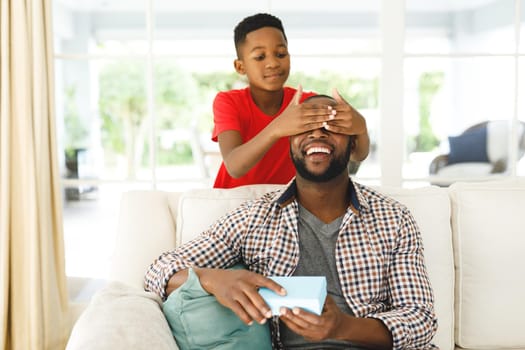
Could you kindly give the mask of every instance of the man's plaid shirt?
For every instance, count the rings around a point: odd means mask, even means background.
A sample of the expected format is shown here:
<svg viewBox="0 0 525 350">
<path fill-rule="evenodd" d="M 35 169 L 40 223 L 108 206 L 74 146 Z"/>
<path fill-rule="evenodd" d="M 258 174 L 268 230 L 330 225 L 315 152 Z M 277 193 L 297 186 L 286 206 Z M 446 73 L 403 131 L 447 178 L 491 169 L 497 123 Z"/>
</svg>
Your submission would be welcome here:
<svg viewBox="0 0 525 350">
<path fill-rule="evenodd" d="M 437 329 L 437 321 L 433 306 L 433 293 L 425 268 L 421 235 L 413 216 L 404 205 L 365 186 L 352 182 L 349 188 L 350 205 L 342 221 L 335 252 L 337 269 L 343 294 L 349 306 L 357 317 L 371 317 L 381 320 L 393 335 L 393 349 L 431 349 L 435 348 L 430 342 Z M 252 271 L 268 276 L 291 276 L 298 263 L 300 253 L 298 241 L 298 207 L 295 180 L 286 189 L 269 193 L 258 199 L 245 202 L 235 210 L 218 220 L 197 238 L 169 252 L 162 254 L 149 268 L 145 277 L 145 289 L 156 293 L 166 300 L 165 288 L 170 277 L 179 270 L 192 267 L 226 268 L 243 261 Z M 279 333 L 275 323 L 272 328 L 275 347 L 280 348 Z"/>
</svg>

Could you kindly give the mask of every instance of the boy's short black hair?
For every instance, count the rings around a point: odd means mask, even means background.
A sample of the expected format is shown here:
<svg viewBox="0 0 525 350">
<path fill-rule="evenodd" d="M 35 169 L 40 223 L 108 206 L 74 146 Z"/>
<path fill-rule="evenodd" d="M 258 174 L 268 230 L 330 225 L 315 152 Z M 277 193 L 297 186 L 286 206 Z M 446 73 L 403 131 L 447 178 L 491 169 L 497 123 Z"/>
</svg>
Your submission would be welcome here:
<svg viewBox="0 0 525 350">
<path fill-rule="evenodd" d="M 259 29 L 265 27 L 271 27 L 275 28 L 279 30 L 283 33 L 284 38 L 287 42 L 287 38 L 281 20 L 275 16 L 267 13 L 259 13 L 245 18 L 240 22 L 238 23 L 234 30 L 234 42 L 237 53 L 239 53 L 239 47 L 246 39 L 247 34 L 251 32 Z"/>
</svg>

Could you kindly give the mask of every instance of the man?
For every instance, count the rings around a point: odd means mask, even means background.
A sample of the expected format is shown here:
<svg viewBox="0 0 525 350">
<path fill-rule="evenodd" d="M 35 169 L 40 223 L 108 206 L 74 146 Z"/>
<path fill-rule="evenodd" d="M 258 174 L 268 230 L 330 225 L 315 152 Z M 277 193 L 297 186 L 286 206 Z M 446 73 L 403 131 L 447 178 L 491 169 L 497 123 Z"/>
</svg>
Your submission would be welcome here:
<svg viewBox="0 0 525 350">
<path fill-rule="evenodd" d="M 424 263 L 421 235 L 412 215 L 405 206 L 365 186 L 352 182 L 348 176 L 347 167 L 349 156 L 353 148 L 353 137 L 320 128 L 290 137 L 290 154 L 297 171 L 296 177 L 285 190 L 267 194 L 259 199 L 247 202 L 215 223 L 198 238 L 160 257 L 152 265 L 146 275 L 146 289 L 155 292 L 164 298 L 185 282 L 188 268 L 192 267 L 205 290 L 216 297 L 221 304 L 231 309 L 247 324 L 255 321 L 263 324 L 272 314 L 258 292 L 258 288 L 267 287 L 282 295 L 286 292 L 280 286 L 265 276 L 326 275 L 328 284 L 328 295 L 321 315 L 316 315 L 297 308 L 291 310 L 283 308 L 278 319 L 274 319 L 272 330 L 274 348 L 319 349 L 429 349 L 434 347 L 430 342 L 437 328 L 433 305 L 433 295 Z M 337 104 L 331 97 L 319 95 L 310 98 L 303 103 Z M 224 270 L 238 262 L 244 262 L 250 270 Z"/>
</svg>

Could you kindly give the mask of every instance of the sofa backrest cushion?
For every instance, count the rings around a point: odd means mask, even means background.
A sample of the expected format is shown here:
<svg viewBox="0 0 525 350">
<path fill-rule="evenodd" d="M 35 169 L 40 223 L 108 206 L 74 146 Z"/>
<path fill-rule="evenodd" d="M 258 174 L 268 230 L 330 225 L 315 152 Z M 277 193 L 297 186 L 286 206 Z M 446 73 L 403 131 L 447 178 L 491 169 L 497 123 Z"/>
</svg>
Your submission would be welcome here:
<svg viewBox="0 0 525 350">
<path fill-rule="evenodd" d="M 525 181 L 514 180 L 494 183 L 457 183 L 451 186 L 453 239 L 456 265 L 456 321 L 457 327 L 456 344 L 468 349 L 511 348 L 525 347 L 524 317 L 525 313 L 525 226 L 523 221 L 525 204 Z"/>
<path fill-rule="evenodd" d="M 111 259 L 108 279 L 120 282 L 143 289 L 144 277 L 147 268 L 162 252 L 172 249 L 176 246 L 175 225 L 176 211 L 180 194 L 175 192 L 151 191 L 130 191 L 122 194 L 115 245 Z"/>
<path fill-rule="evenodd" d="M 194 238 L 199 234 L 210 226 L 216 220 L 230 211 L 236 208 L 242 203 L 248 200 L 257 198 L 268 192 L 282 188 L 284 185 L 250 185 L 229 189 L 196 189 L 185 192 L 181 195 L 177 212 L 177 246 Z"/>
<path fill-rule="evenodd" d="M 447 190 L 443 188 L 433 187 L 410 189 L 375 187 L 379 191 L 394 198 L 404 204 L 410 209 L 416 220 L 422 233 L 429 276 L 435 292 L 435 304 L 439 327 L 435 342 L 441 350 L 449 350 L 454 349 L 453 341 L 454 337 L 454 318 L 453 314 L 454 296 L 454 271 L 450 219 L 450 203 Z M 232 189 L 197 189 L 183 193 L 180 198 L 177 216 L 177 244 L 183 243 L 193 238 L 208 227 L 212 223 L 221 216 L 234 209 L 245 200 L 256 198 L 269 191 L 283 186 L 277 185 L 257 185 L 240 187 Z"/>
<path fill-rule="evenodd" d="M 378 187 L 379 191 L 394 198 L 408 207 L 418 224 L 423 238 L 425 253 L 425 257 L 428 273 L 435 293 L 435 309 L 438 320 L 438 330 L 433 342 L 442 350 L 454 348 L 454 263 L 450 217 L 451 213 L 449 196 L 445 188 L 433 187 L 428 187 L 413 189 Z"/>
</svg>

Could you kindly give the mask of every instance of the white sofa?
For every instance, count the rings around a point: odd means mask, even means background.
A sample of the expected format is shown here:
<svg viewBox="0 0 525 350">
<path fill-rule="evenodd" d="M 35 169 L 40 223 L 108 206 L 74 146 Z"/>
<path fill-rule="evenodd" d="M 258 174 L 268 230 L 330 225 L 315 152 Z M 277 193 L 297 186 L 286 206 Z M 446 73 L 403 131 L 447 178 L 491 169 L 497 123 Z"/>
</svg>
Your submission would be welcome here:
<svg viewBox="0 0 525 350">
<path fill-rule="evenodd" d="M 429 174 L 434 176 L 433 183 L 440 186 L 447 186 L 454 182 L 457 178 L 471 178 L 475 177 L 482 178 L 504 174 L 510 175 L 508 143 L 511 135 L 509 120 L 493 120 L 479 123 L 470 127 L 458 136 L 449 137 L 448 148 L 449 153 L 436 156 L 431 162 L 429 168 Z M 482 162 L 478 160 L 474 161 L 471 157 L 476 153 L 473 149 L 480 148 L 483 143 L 479 137 L 472 138 L 472 135 L 478 134 L 482 129 L 486 129 L 486 143 L 484 151 L 487 157 L 487 162 Z M 517 149 L 518 157 L 520 161 L 525 153 L 525 122 L 519 122 L 517 126 L 517 139 L 518 145 Z M 455 153 L 456 162 L 452 162 L 452 153 Z M 462 162 L 457 158 L 463 158 Z"/>
<path fill-rule="evenodd" d="M 439 328 L 434 342 L 443 350 L 462 349 L 525 349 L 525 224 L 525 180 L 508 180 L 503 182 L 468 184 L 456 184 L 448 188 L 430 187 L 411 189 L 376 187 L 382 192 L 395 198 L 409 207 L 418 222 L 423 236 L 427 266 L 435 294 Z M 127 192 L 122 198 L 116 247 L 111 268 L 111 283 L 97 294 L 75 324 L 68 345 L 68 350 L 89 349 L 178 349 L 161 311 L 159 298 L 142 290 L 144 272 L 152 261 L 160 254 L 195 236 L 214 220 L 246 199 L 253 198 L 279 186 L 259 185 L 227 190 L 207 189 L 193 190 L 182 194 L 157 191 Z"/>
</svg>

